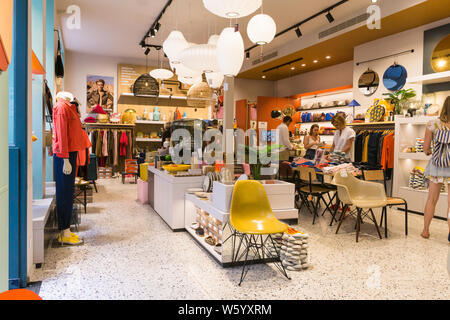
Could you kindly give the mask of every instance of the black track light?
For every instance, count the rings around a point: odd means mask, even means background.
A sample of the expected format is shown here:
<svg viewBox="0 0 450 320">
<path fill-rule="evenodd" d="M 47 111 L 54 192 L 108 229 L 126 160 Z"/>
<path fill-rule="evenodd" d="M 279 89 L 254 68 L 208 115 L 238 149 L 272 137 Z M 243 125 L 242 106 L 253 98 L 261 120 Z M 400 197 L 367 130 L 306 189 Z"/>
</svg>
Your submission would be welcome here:
<svg viewBox="0 0 450 320">
<path fill-rule="evenodd" d="M 151 37 L 155 37 L 155 30 L 154 29 L 150 29 L 150 33 Z"/>
<path fill-rule="evenodd" d="M 326 15 L 327 20 L 328 18 L 329 23 L 335 22 L 334 21 L 335 19 L 334 18 L 331 13 L 332 12 L 328 12 Z"/>
<path fill-rule="evenodd" d="M 302 35 L 301 31 L 299 27 L 298 26 L 295 30 L 297 36 L 299 39 Z"/>
<path fill-rule="evenodd" d="M 150 53 L 151 49 L 150 48 L 146 48 L 146 49 L 144 53 L 146 56 Z"/>
<path fill-rule="evenodd" d="M 161 26 L 162 25 L 158 22 L 155 26 L 154 30 L 157 32 L 158 32 Z"/>
<path fill-rule="evenodd" d="M 246 58 L 247 60 L 250 59 L 250 52 L 248 51 L 246 51 Z"/>
</svg>

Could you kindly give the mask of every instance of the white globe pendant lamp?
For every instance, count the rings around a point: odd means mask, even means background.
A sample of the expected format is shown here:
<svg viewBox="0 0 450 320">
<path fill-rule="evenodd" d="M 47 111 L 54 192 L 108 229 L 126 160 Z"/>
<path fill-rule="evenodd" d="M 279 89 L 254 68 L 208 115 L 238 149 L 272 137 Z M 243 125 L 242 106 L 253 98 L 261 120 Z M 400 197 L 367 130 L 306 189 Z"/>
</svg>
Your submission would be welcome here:
<svg viewBox="0 0 450 320">
<path fill-rule="evenodd" d="M 276 24 L 274 20 L 268 15 L 264 14 L 258 14 L 251 18 L 248 24 L 247 29 L 247 33 L 250 40 L 254 43 L 258 45 L 262 45 L 270 43 L 274 39 L 276 32 Z"/>
<path fill-rule="evenodd" d="M 218 70 L 217 60 L 216 53 L 216 46 L 209 44 L 196 44 L 184 50 L 178 55 L 182 64 L 187 67 L 194 70 L 204 73 L 217 72 Z"/>
<path fill-rule="evenodd" d="M 189 76 L 187 77 L 183 76 L 179 76 L 178 79 L 181 83 L 188 85 L 194 85 L 202 82 L 202 77 L 200 74 L 199 76 L 195 76 L 193 77 Z"/>
<path fill-rule="evenodd" d="M 239 18 L 247 16 L 251 14 L 261 7 L 262 3 L 262 0 L 203 0 L 203 3 L 206 9 L 214 14 L 224 18 Z"/>
<path fill-rule="evenodd" d="M 236 76 L 239 72 L 242 67 L 244 60 L 244 43 L 241 35 L 239 31 L 235 32 L 235 28 L 229 27 L 223 30 L 218 40 L 217 45 L 217 62 L 221 73 L 226 76 Z"/>
<path fill-rule="evenodd" d="M 155 69 L 150 72 L 150 76 L 151 76 L 156 79 L 162 80 L 166 80 L 171 78 L 174 76 L 173 72 L 167 69 L 161 68 L 157 68 L 159 69 Z"/>
<path fill-rule="evenodd" d="M 217 89 L 221 87 L 223 83 L 224 79 L 224 75 L 220 72 L 215 72 L 211 73 L 207 73 L 205 74 L 207 82 L 210 87 L 214 89 Z"/>
<path fill-rule="evenodd" d="M 183 65 L 182 63 L 173 65 L 171 62 L 171 67 L 178 76 L 179 77 L 193 78 L 201 76 L 201 72 L 191 69 Z"/>
<path fill-rule="evenodd" d="M 212 35 L 211 35 L 208 41 L 208 44 L 213 45 L 215 45 L 216 47 L 219 38 L 220 36 L 216 34 Z"/>
<path fill-rule="evenodd" d="M 174 30 L 169 34 L 168 38 L 164 41 L 163 46 L 163 50 L 169 59 L 173 64 L 177 64 L 181 62 L 179 58 L 178 57 L 179 53 L 189 47 L 189 43 L 186 40 L 183 35 L 180 31 Z"/>
</svg>

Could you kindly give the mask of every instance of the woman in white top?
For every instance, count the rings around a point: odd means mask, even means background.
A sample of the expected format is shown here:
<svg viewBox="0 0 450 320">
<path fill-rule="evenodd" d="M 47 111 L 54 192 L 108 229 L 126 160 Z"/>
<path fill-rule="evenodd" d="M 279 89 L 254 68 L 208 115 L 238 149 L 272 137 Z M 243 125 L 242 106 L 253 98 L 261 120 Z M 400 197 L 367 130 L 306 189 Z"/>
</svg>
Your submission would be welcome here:
<svg viewBox="0 0 450 320">
<path fill-rule="evenodd" d="M 429 162 L 424 174 L 430 182 L 428 198 L 425 208 L 424 217 L 424 228 L 421 237 L 428 239 L 430 236 L 429 227 L 434 216 L 436 205 L 438 201 L 443 184 L 450 184 L 450 95 L 446 100 L 444 104 L 439 118 L 428 123 L 426 130 L 424 142 L 424 152 L 428 155 L 434 154 L 432 158 Z M 448 240 L 450 243 L 450 191 L 448 197 L 447 219 L 449 226 L 449 231 Z M 434 147 L 432 152 L 432 144 Z"/>
<path fill-rule="evenodd" d="M 333 143 L 331 150 L 333 152 L 337 152 L 344 153 L 349 156 L 352 149 L 353 143 L 355 139 L 356 135 L 355 131 L 352 129 L 347 127 L 345 119 L 342 115 L 338 114 L 332 118 L 332 125 L 337 129 L 334 136 Z"/>
<path fill-rule="evenodd" d="M 304 146 L 306 150 L 306 153 L 305 158 L 310 160 L 314 160 L 316 152 L 316 150 L 320 148 L 324 145 L 321 141 L 319 134 L 319 125 L 315 124 L 311 126 L 310 130 L 309 135 L 306 136 L 304 140 Z"/>
</svg>

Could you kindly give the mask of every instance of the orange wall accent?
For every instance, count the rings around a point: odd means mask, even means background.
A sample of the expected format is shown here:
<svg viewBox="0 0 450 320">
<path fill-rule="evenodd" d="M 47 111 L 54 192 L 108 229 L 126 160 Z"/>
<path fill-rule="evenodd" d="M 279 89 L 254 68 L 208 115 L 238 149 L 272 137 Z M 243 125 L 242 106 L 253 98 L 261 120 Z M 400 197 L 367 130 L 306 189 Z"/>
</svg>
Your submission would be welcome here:
<svg viewBox="0 0 450 320">
<path fill-rule="evenodd" d="M 45 70 L 34 52 L 33 50 L 32 52 L 32 73 L 38 75 L 43 75 L 46 73 Z"/>
<path fill-rule="evenodd" d="M 237 127 L 243 130 L 246 130 L 246 128 L 249 128 L 249 123 L 250 123 L 248 114 L 247 109 L 247 100 L 239 100 L 235 102 L 236 106 L 235 119 L 236 117 Z"/>
<path fill-rule="evenodd" d="M 12 39 L 13 17 L 13 0 L 0 0 L 0 41 L 2 45 L 0 45 L 0 56 L 2 67 L 2 69 L 5 61 L 7 66 L 11 62 L 12 44 Z"/>
<path fill-rule="evenodd" d="M 272 119 L 271 114 L 272 110 L 281 110 L 286 105 L 291 103 L 291 99 L 286 98 L 264 97 L 257 97 L 257 116 L 258 122 L 268 122 L 268 130 L 274 130 L 280 125 L 282 121 L 277 119 Z"/>
</svg>

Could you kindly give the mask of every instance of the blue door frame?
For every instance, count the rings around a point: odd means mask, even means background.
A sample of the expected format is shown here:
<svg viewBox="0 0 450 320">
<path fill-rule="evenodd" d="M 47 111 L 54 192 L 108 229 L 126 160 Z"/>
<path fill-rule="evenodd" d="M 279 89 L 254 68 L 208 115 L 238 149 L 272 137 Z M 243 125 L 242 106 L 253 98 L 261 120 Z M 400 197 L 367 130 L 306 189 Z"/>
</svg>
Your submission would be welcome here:
<svg viewBox="0 0 450 320">
<path fill-rule="evenodd" d="M 27 179 L 28 133 L 28 83 L 29 71 L 28 58 L 29 54 L 28 39 L 28 17 L 29 13 L 28 6 L 29 0 L 14 0 L 12 52 L 10 86 L 11 93 L 10 97 L 11 117 L 13 128 L 10 139 L 10 151 L 9 186 L 10 190 L 9 199 L 9 233 L 10 237 L 9 268 L 9 283 L 10 289 L 22 288 L 27 286 L 27 189 L 28 183 Z"/>
</svg>

